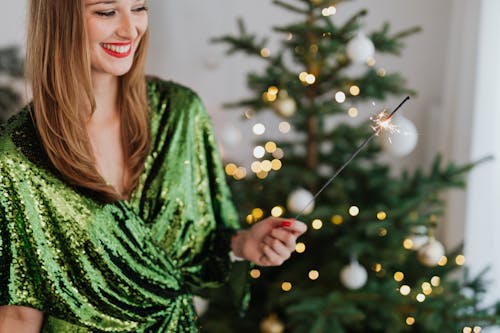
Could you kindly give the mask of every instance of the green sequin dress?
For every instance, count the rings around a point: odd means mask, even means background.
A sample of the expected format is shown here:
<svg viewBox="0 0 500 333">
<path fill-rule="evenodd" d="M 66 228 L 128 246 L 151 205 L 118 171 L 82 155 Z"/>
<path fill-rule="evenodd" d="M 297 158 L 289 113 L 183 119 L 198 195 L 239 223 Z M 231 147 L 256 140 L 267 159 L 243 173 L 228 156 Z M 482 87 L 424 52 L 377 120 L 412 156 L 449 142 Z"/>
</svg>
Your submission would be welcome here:
<svg viewBox="0 0 500 333">
<path fill-rule="evenodd" d="M 0 303 L 33 307 L 44 312 L 43 332 L 199 332 L 191 294 L 192 287 L 211 287 L 219 285 L 226 280 L 230 267 L 228 255 L 230 235 L 238 228 L 238 220 L 225 179 L 208 115 L 196 94 L 182 86 L 157 79 L 148 79 L 148 91 L 152 144 L 139 184 L 129 200 L 105 204 L 67 185 L 49 163 L 27 107 L 2 127 L 0 135 Z"/>
</svg>

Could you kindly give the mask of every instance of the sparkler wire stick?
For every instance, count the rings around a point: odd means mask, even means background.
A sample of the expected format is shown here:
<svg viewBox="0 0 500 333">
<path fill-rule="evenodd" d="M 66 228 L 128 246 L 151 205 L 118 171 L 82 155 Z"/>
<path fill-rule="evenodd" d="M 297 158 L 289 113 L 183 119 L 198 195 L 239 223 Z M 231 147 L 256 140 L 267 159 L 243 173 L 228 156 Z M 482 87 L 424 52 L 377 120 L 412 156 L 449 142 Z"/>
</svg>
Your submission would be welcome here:
<svg viewBox="0 0 500 333">
<path fill-rule="evenodd" d="M 298 220 L 302 216 L 304 212 L 315 200 L 333 181 L 343 170 L 366 146 L 374 137 L 379 135 L 383 127 L 384 126 L 380 125 L 375 128 L 373 133 L 361 143 L 344 164 L 336 171 L 334 175 L 330 177 L 324 185 L 315 193 L 313 197 L 296 216 L 294 220 Z M 411 98 L 408 95 L 389 115 L 381 121 L 385 122 L 389 121 L 405 102 Z"/>
</svg>

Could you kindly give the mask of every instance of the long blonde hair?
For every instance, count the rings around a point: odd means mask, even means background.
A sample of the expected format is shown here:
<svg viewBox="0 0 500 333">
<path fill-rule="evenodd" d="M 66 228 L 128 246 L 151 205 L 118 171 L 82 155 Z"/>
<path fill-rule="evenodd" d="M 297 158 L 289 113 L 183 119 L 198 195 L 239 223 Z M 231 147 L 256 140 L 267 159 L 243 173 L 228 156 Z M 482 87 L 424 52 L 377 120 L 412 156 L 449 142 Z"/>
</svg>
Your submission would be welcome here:
<svg viewBox="0 0 500 333">
<path fill-rule="evenodd" d="M 85 126 L 85 110 L 79 109 L 83 105 L 90 105 L 92 113 L 96 107 L 92 87 L 90 61 L 84 15 L 84 0 L 30 0 L 28 16 L 27 45 L 27 76 L 31 80 L 35 120 L 44 147 L 51 161 L 67 182 L 86 191 L 90 191 L 103 201 L 110 202 L 122 199 L 132 192 L 136 186 L 149 150 L 150 142 L 146 85 L 144 73 L 148 35 L 148 30 L 144 35 L 134 56 L 134 63 L 130 71 L 119 79 L 118 105 L 120 110 L 122 143 L 126 162 L 131 171 L 124 196 L 105 183 L 98 171 Z"/>
</svg>

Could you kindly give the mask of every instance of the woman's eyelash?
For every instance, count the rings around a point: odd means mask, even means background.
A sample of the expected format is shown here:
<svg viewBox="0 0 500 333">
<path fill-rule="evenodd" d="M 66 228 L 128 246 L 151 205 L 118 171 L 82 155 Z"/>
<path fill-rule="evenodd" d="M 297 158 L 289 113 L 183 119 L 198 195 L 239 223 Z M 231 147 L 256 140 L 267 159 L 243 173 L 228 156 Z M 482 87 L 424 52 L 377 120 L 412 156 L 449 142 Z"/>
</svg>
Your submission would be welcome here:
<svg viewBox="0 0 500 333">
<path fill-rule="evenodd" d="M 139 12 L 143 11 L 147 11 L 148 10 L 147 6 L 143 6 L 133 9 L 133 11 Z"/>
<path fill-rule="evenodd" d="M 96 14 L 100 16 L 109 17 L 114 15 L 115 13 L 115 11 L 97 11 Z"/>
<path fill-rule="evenodd" d="M 106 17 L 110 17 L 114 15 L 115 15 L 116 11 L 114 10 L 110 10 L 112 11 L 97 11 L 96 14 L 100 16 Z M 132 9 L 132 11 L 137 12 L 147 11 L 148 9 L 148 7 L 146 6 L 142 6 L 137 8 Z"/>
</svg>

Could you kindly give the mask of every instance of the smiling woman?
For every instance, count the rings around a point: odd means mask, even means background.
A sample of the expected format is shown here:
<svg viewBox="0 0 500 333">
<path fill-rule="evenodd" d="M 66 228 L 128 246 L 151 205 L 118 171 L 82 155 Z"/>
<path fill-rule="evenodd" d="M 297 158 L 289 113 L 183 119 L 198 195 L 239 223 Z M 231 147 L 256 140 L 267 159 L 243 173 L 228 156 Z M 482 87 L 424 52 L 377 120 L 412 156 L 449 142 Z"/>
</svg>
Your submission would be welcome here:
<svg viewBox="0 0 500 333">
<path fill-rule="evenodd" d="M 147 6 L 143 0 L 98 1 L 30 0 L 26 70 L 32 85 L 33 101 L 8 121 L 0 131 L 0 288 L 0 333 L 23 332 L 199 332 L 192 300 L 192 289 L 218 286 L 226 280 L 230 269 L 229 252 L 262 266 L 281 265 L 295 249 L 296 240 L 306 229 L 305 224 L 272 217 L 255 224 L 248 230 L 238 231 L 237 215 L 232 203 L 208 115 L 197 95 L 188 88 L 156 78 L 145 78 L 144 69 L 148 32 Z"/>
</svg>

